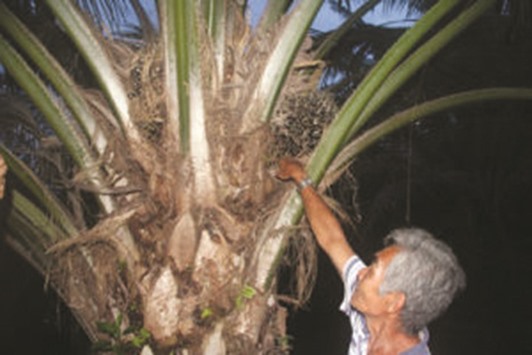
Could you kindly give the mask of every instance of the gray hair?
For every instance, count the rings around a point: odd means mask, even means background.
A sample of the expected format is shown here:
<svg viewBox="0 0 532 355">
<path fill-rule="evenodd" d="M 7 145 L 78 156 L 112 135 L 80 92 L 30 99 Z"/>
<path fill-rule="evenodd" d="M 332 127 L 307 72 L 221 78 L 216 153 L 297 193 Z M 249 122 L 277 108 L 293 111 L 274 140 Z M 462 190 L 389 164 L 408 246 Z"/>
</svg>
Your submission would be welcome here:
<svg viewBox="0 0 532 355">
<path fill-rule="evenodd" d="M 396 291 L 404 293 L 406 297 L 406 302 L 400 316 L 405 331 L 411 334 L 415 334 L 446 310 L 458 292 L 465 288 L 466 278 L 464 273 L 450 247 L 435 238 L 427 231 L 417 228 L 406 228 L 393 230 L 385 239 L 386 245 L 393 244 L 399 246 L 399 251 L 393 258 L 386 270 L 383 282 L 380 287 L 380 292 L 384 293 Z"/>
</svg>

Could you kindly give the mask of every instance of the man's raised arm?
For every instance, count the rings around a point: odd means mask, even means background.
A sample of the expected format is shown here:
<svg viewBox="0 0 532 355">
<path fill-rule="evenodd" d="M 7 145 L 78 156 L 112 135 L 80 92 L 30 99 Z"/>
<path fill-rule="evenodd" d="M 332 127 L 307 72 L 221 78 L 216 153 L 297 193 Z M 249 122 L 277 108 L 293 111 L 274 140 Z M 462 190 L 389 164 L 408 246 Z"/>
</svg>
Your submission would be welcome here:
<svg viewBox="0 0 532 355">
<path fill-rule="evenodd" d="M 318 243 L 330 258 L 341 275 L 345 261 L 355 254 L 348 243 L 344 233 L 339 222 L 329 207 L 313 187 L 301 163 L 293 158 L 283 158 L 279 163 L 279 168 L 277 173 L 277 177 L 282 180 L 292 180 L 298 185 L 303 202 L 307 218 L 316 237 Z"/>
</svg>

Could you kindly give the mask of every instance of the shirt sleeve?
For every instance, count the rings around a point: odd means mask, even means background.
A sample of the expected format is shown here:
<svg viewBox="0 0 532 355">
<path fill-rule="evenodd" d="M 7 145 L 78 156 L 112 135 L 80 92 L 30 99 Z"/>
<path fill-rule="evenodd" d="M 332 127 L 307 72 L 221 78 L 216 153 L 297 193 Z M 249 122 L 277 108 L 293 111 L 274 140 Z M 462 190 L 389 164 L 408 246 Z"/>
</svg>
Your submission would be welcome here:
<svg viewBox="0 0 532 355">
<path fill-rule="evenodd" d="M 358 283 L 357 280 L 359 272 L 366 267 L 365 263 L 356 255 L 354 255 L 348 259 L 343 268 L 342 274 L 344 285 L 344 297 L 342 302 L 340 305 L 340 310 L 348 315 L 350 315 L 353 311 L 351 304 L 351 299 Z"/>
</svg>

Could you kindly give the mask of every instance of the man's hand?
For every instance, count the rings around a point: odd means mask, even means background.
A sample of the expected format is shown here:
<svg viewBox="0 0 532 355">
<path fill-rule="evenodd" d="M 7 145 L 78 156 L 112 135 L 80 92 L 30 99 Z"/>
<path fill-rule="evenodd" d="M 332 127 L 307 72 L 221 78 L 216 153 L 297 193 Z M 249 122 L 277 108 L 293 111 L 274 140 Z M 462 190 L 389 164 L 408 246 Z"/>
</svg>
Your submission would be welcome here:
<svg viewBox="0 0 532 355">
<path fill-rule="evenodd" d="M 281 180 L 292 180 L 297 183 L 299 183 L 306 178 L 306 173 L 302 164 L 298 160 L 289 157 L 285 157 L 280 160 L 278 164 L 278 170 L 276 174 L 277 178 Z"/>
<path fill-rule="evenodd" d="M 5 181 L 5 177 L 7 170 L 7 166 L 2 156 L 0 154 L 0 199 L 2 199 L 4 195 Z"/>
</svg>

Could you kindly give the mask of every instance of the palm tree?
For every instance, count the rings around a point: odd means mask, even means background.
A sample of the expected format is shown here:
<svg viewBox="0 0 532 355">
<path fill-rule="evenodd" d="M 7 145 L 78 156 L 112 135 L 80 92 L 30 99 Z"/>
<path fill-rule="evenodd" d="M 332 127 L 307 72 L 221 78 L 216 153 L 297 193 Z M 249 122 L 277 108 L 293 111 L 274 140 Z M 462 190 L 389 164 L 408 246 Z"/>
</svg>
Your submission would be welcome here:
<svg viewBox="0 0 532 355">
<path fill-rule="evenodd" d="M 5 3 L 0 3 L 0 62 L 22 90 L 5 96 L 10 104 L 3 106 L 2 121 L 10 124 L 0 151 L 18 181 L 10 191 L 6 241 L 42 273 L 70 308 L 92 341 L 105 340 L 105 348 L 140 347 L 150 341 L 153 348 L 173 348 L 188 354 L 269 353 L 285 351 L 284 310 L 275 294 L 277 268 L 302 216 L 302 204 L 293 188 L 275 182 L 270 167 L 281 154 L 296 154 L 306 162 L 309 175 L 322 189 L 338 178 L 357 154 L 381 137 L 412 120 L 457 105 L 489 99 L 532 99 L 531 89 L 492 88 L 456 93 L 408 108 L 359 135 L 362 127 L 413 74 L 459 33 L 495 4 L 495 0 L 480 0 L 460 5 L 458 0 L 439 1 L 391 46 L 338 110 L 327 95 L 316 91 L 324 55 L 341 42 L 342 34 L 378 1 L 371 1 L 348 18 L 345 25 L 324 39 L 317 51 L 308 50 L 309 28 L 322 3 L 318 1 L 270 1 L 255 29 L 245 19 L 246 1 L 158 1 L 159 35 L 137 0 L 129 2 L 142 23 L 142 39 L 112 34 L 69 0 L 48 0 L 46 10 L 52 13 L 55 30 L 66 35 L 91 76 L 81 79 L 78 66 L 73 74 L 59 55 L 47 49 L 41 33 L 33 31 Z M 311 273 L 302 251 L 304 281 Z M 310 119 L 317 111 L 323 118 L 317 123 Z M 17 149 L 23 139 L 30 151 Z M 41 169 L 44 158 L 49 169 Z"/>
</svg>

